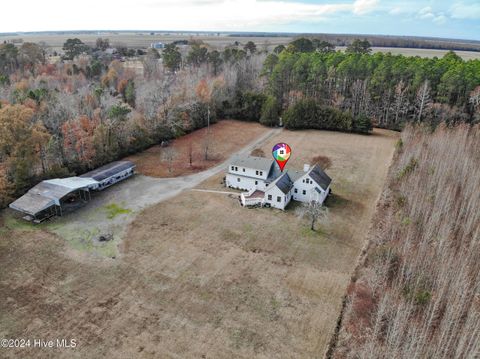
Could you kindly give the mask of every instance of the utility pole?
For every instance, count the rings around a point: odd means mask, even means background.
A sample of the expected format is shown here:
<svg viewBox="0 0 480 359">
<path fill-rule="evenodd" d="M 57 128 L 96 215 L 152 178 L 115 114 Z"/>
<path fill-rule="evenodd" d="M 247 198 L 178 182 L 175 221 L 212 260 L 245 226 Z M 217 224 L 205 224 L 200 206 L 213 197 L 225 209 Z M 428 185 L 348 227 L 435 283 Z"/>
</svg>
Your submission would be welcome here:
<svg viewBox="0 0 480 359">
<path fill-rule="evenodd" d="M 209 135 L 210 117 L 210 107 L 208 103 L 207 112 L 207 131 L 206 135 L 205 152 L 205 160 L 208 160 L 208 155 L 209 139 Z"/>
</svg>

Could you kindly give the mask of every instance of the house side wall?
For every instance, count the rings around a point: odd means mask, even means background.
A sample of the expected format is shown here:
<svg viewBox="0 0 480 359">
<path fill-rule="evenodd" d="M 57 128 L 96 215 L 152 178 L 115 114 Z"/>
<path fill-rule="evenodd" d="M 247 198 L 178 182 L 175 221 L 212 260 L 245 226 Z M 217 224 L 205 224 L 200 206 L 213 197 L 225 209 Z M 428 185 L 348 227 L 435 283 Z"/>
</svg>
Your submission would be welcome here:
<svg viewBox="0 0 480 359">
<path fill-rule="evenodd" d="M 250 191 L 256 188 L 256 189 L 264 191 L 265 187 L 265 182 L 260 179 L 251 178 L 233 174 L 228 173 L 226 176 L 225 181 L 226 186 L 229 187 L 243 190 Z"/>
<path fill-rule="evenodd" d="M 265 192 L 265 203 L 267 203 L 271 205 L 271 207 L 277 208 L 283 210 L 284 210 L 286 206 L 287 206 L 291 199 L 291 192 L 284 194 L 278 187 L 274 186 L 269 189 Z M 269 199 L 269 194 L 271 197 L 271 199 Z M 278 201 L 278 196 L 280 199 L 280 201 Z"/>
<path fill-rule="evenodd" d="M 228 169 L 228 173 L 234 175 L 253 177 L 257 179 L 265 181 L 267 179 L 269 171 L 258 170 L 241 166 L 229 165 Z"/>
<path fill-rule="evenodd" d="M 297 201 L 303 202 L 316 201 L 322 204 L 330 191 L 330 185 L 325 192 L 307 173 L 294 182 L 294 186 L 292 191 L 293 199 Z M 316 188 L 320 189 L 320 193 L 316 192 L 315 189 Z M 308 179 L 309 183 L 304 182 Z"/>
</svg>

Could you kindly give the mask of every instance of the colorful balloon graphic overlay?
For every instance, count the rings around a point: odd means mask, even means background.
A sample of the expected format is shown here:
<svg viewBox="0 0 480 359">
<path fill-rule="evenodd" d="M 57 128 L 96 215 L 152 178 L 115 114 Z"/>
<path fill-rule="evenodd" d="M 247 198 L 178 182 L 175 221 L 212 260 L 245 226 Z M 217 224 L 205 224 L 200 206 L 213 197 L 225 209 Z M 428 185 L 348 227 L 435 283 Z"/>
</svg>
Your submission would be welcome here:
<svg viewBox="0 0 480 359">
<path fill-rule="evenodd" d="M 282 172 L 284 168 L 290 157 L 291 153 L 291 149 L 289 145 L 285 143 L 279 143 L 274 146 L 272 150 L 272 154 L 277 163 Z"/>
</svg>

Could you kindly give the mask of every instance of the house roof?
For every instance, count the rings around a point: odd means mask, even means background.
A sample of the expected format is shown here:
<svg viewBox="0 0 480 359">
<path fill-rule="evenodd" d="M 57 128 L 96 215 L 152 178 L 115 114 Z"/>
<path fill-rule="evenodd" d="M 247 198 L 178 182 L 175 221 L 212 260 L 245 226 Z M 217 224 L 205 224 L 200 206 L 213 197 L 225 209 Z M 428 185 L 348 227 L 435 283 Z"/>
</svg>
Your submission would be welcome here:
<svg viewBox="0 0 480 359">
<path fill-rule="evenodd" d="M 47 180 L 43 181 L 32 188 L 24 195 L 9 205 L 10 208 L 32 215 L 34 215 L 56 204 L 59 205 L 61 199 L 70 193 L 80 189 L 87 188 L 98 183 L 97 181 L 87 178 L 69 177 L 71 178 L 55 179 Z"/>
<path fill-rule="evenodd" d="M 332 180 L 322 169 L 319 165 L 315 165 L 308 173 L 311 178 L 323 189 L 326 190 L 330 184 Z"/>
<path fill-rule="evenodd" d="M 302 171 L 293 170 L 295 171 L 288 171 L 288 173 L 292 181 L 294 182 L 304 175 L 306 173 Z"/>
<path fill-rule="evenodd" d="M 285 172 L 273 182 L 272 183 L 270 188 L 277 187 L 285 194 L 286 194 L 290 191 L 293 186 L 293 183 L 288 173 L 286 172 Z"/>
<path fill-rule="evenodd" d="M 97 181 L 101 181 L 127 169 L 135 167 L 135 164 L 130 161 L 117 161 L 113 162 L 81 175 L 80 178 L 91 178 Z"/>
<path fill-rule="evenodd" d="M 27 192 L 27 193 L 9 205 L 9 207 L 15 210 L 20 211 L 27 214 L 34 215 L 49 207 L 53 206 L 55 203 L 53 199 L 46 197 L 36 193 L 31 192 Z"/>
<path fill-rule="evenodd" d="M 71 190 L 75 190 L 80 188 L 93 186 L 99 183 L 95 180 L 91 178 L 74 177 L 70 177 L 68 178 L 56 179 L 52 179 L 43 181 L 43 183 L 45 183 L 59 186 L 64 187 Z"/>
<path fill-rule="evenodd" d="M 247 156 L 236 156 L 231 160 L 231 165 L 235 166 L 239 166 L 252 169 L 265 171 L 266 172 L 270 171 L 274 160 L 261 157 Z"/>
</svg>

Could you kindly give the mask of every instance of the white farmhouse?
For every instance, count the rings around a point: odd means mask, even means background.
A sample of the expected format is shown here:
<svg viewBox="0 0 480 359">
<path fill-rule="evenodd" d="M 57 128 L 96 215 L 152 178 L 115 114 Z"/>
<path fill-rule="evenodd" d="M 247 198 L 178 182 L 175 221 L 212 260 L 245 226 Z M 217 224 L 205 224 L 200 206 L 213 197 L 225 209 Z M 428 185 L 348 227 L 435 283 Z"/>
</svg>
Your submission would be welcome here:
<svg viewBox="0 0 480 359">
<path fill-rule="evenodd" d="M 248 157 L 236 157 L 229 166 L 225 181 L 226 186 L 248 191 L 241 194 L 240 199 L 243 206 L 251 206 L 258 205 L 262 206 L 273 207 L 284 210 L 292 199 L 297 201 L 304 202 L 317 201 L 315 202 L 323 203 L 329 194 L 330 190 L 331 178 L 317 165 L 310 167 L 310 165 L 305 165 L 303 171 L 286 171 L 282 173 L 274 161 L 258 157 L 246 156 Z"/>
</svg>

